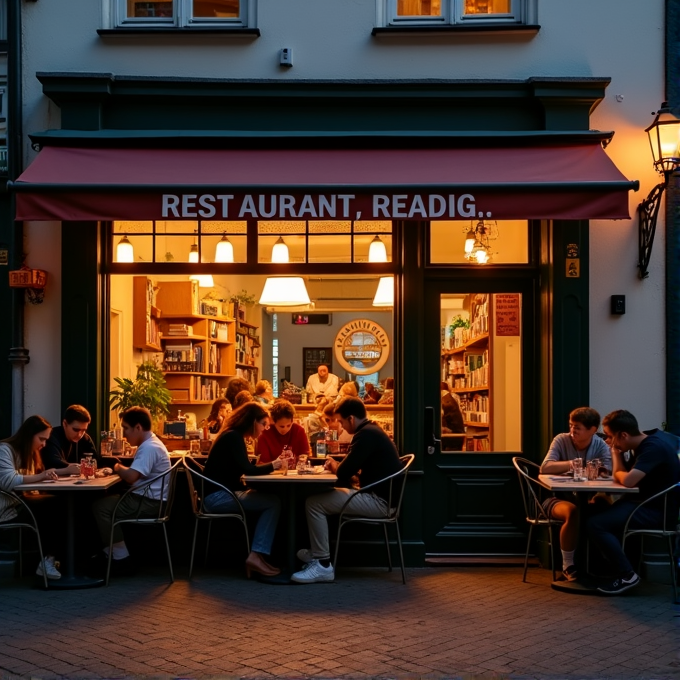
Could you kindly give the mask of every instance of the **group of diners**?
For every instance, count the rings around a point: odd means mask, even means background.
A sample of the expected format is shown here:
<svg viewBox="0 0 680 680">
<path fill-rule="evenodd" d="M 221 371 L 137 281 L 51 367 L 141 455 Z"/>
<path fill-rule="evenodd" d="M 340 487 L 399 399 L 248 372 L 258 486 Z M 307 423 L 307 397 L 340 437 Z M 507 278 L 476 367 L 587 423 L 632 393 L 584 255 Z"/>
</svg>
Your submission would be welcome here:
<svg viewBox="0 0 680 680">
<path fill-rule="evenodd" d="M 627 410 L 614 410 L 602 419 L 603 436 L 598 436 L 600 416 L 596 409 L 581 406 L 569 414 L 569 432 L 558 435 L 554 438 L 540 469 L 541 474 L 561 475 L 570 473 L 577 458 L 585 465 L 591 461 L 600 461 L 601 469 L 610 470 L 614 481 L 628 488 L 638 487 L 639 493 L 623 495 L 617 500 L 604 493 L 592 494 L 586 503 L 577 504 L 573 494 L 562 492 L 546 499 L 543 506 L 548 517 L 561 521 L 560 541 L 563 563 L 563 580 L 574 581 L 579 577 L 574 557 L 579 543 L 579 529 L 585 525 L 591 549 L 599 550 L 611 570 L 612 579 L 598 586 L 597 590 L 606 595 L 617 595 L 639 584 L 640 579 L 623 549 L 621 540 L 626 523 L 630 517 L 629 529 L 661 528 L 664 520 L 664 498 L 656 498 L 638 510 L 638 505 L 680 482 L 680 439 L 671 433 L 657 429 L 642 432 L 634 415 Z M 668 516 L 676 525 L 680 508 L 680 487 L 668 494 Z"/>
</svg>

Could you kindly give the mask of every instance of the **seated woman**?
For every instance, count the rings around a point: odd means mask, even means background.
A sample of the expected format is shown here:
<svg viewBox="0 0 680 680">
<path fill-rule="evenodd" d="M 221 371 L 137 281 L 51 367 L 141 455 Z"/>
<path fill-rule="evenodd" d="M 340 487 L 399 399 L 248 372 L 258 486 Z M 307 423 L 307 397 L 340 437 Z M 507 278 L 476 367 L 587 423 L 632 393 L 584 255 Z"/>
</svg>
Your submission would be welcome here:
<svg viewBox="0 0 680 680">
<path fill-rule="evenodd" d="M 338 395 L 335 399 L 335 403 L 337 404 L 345 398 L 348 397 L 358 397 L 358 391 L 356 383 L 353 381 L 349 381 L 344 383 L 339 389 Z"/>
<path fill-rule="evenodd" d="M 226 398 L 219 398 L 213 402 L 210 413 L 206 420 L 209 435 L 212 435 L 211 439 L 217 435 L 226 419 L 228 414 L 231 410 L 231 406 L 229 402 Z"/>
<path fill-rule="evenodd" d="M 297 461 L 301 454 L 310 455 L 310 445 L 304 430 L 301 426 L 294 422 L 296 414 L 294 407 L 290 402 L 281 399 L 274 402 L 269 411 L 271 421 L 273 425 L 261 435 L 257 442 L 257 451 L 259 455 L 259 462 L 264 463 L 273 461 L 279 457 L 284 446 L 288 446 L 293 452 Z"/>
<path fill-rule="evenodd" d="M 250 402 L 254 401 L 253 394 L 248 390 L 242 390 L 235 395 L 233 399 L 233 407 L 234 409 L 238 408 L 244 404 Z"/>
<path fill-rule="evenodd" d="M 9 492 L 22 483 L 32 483 L 58 478 L 55 469 L 43 469 L 40 451 L 45 445 L 51 434 L 51 424 L 37 414 L 27 418 L 13 436 L 0 442 L 0 489 Z M 61 513 L 55 511 L 56 497 L 42 494 L 25 498 L 36 518 L 44 551 L 44 560 L 37 566 L 36 574 L 55 580 L 62 577 L 55 564 L 55 551 L 61 531 Z M 29 523 L 33 523 L 29 514 L 18 502 L 0 495 L 0 522 L 7 522 L 15 519 Z M 78 465 L 71 465 L 72 472 L 78 472 Z"/>
<path fill-rule="evenodd" d="M 365 385 L 365 392 L 363 400 L 365 404 L 377 404 L 382 396 L 377 390 L 373 384 L 368 381 Z"/>
<path fill-rule="evenodd" d="M 204 471 L 205 476 L 232 491 L 245 510 L 260 513 L 255 529 L 251 552 L 245 562 L 248 577 L 254 572 L 267 576 L 275 576 L 281 571 L 267 562 L 265 557 L 271 555 L 271 549 L 280 513 L 280 501 L 278 496 L 250 489 L 244 489 L 241 480 L 241 475 L 265 475 L 281 467 L 281 461 L 277 460 L 261 465 L 254 465 L 249 461 L 246 449 L 245 438 L 250 436 L 256 439 L 269 427 L 269 415 L 262 405 L 250 401 L 232 412 L 228 418 L 222 431 L 213 444 Z M 207 486 L 207 495 L 204 500 L 204 507 L 208 512 L 225 513 L 239 511 L 231 495 L 220 489 L 209 490 Z"/>
<path fill-rule="evenodd" d="M 343 427 L 338 417 L 335 416 L 335 405 L 331 404 L 324 409 L 324 414 L 326 417 L 329 429 L 338 432 L 337 441 L 341 443 L 348 443 L 352 441 L 353 435 L 348 433 Z"/>
<path fill-rule="evenodd" d="M 266 380 L 261 380 L 256 383 L 255 389 L 254 400 L 265 405 L 270 405 L 273 401 L 273 389 L 271 383 Z"/>
<path fill-rule="evenodd" d="M 378 403 L 381 404 L 394 404 L 394 378 L 385 378 L 385 388 L 383 394 Z"/>
<path fill-rule="evenodd" d="M 315 444 L 319 436 L 328 426 L 326 418 L 324 414 L 324 410 L 329 404 L 332 405 L 332 400 L 321 396 L 316 403 L 315 411 L 310 414 L 305 420 L 305 430 L 311 444 Z"/>
</svg>

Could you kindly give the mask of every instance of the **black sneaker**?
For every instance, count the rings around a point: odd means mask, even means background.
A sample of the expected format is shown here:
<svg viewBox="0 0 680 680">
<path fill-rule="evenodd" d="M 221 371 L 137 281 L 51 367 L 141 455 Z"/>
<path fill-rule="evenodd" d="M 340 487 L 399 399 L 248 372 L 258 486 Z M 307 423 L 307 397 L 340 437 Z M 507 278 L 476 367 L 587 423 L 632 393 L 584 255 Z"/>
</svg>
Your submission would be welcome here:
<svg viewBox="0 0 680 680">
<path fill-rule="evenodd" d="M 578 574 L 576 566 L 572 564 L 563 570 L 563 575 L 565 580 L 571 582 L 578 580 Z"/>
<path fill-rule="evenodd" d="M 631 572 L 629 575 L 617 579 L 612 582 L 597 588 L 598 591 L 609 595 L 616 595 L 624 592 L 638 585 L 640 581 L 640 577 L 635 572 Z"/>
</svg>

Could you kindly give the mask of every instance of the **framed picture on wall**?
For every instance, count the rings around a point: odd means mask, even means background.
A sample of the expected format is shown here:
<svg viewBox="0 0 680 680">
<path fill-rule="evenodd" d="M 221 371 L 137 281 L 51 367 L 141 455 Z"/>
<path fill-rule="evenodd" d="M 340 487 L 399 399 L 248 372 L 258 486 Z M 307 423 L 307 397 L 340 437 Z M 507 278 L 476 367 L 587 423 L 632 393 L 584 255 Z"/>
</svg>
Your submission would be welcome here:
<svg viewBox="0 0 680 680">
<path fill-rule="evenodd" d="M 312 347 L 310 348 L 303 348 L 303 379 L 302 386 L 306 385 L 309 376 L 315 374 L 320 364 L 326 364 L 329 368 L 329 372 L 333 374 L 333 367 L 332 363 L 333 355 L 333 347 Z"/>
</svg>

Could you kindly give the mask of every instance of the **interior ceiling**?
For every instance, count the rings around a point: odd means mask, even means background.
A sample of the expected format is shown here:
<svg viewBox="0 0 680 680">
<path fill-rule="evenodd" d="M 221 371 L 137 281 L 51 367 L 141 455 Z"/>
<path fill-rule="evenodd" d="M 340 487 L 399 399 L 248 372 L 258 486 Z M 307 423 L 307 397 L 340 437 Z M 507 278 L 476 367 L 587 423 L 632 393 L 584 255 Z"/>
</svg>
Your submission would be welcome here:
<svg viewBox="0 0 680 680">
<path fill-rule="evenodd" d="M 305 277 L 307 291 L 313 303 L 309 306 L 297 307 L 293 308 L 289 307 L 275 309 L 269 307 L 267 311 L 312 312 L 368 311 L 377 309 L 372 304 L 378 285 L 379 277 L 354 278 L 334 277 Z M 384 307 L 379 309 L 386 311 Z"/>
</svg>

